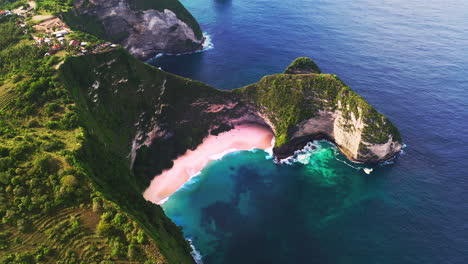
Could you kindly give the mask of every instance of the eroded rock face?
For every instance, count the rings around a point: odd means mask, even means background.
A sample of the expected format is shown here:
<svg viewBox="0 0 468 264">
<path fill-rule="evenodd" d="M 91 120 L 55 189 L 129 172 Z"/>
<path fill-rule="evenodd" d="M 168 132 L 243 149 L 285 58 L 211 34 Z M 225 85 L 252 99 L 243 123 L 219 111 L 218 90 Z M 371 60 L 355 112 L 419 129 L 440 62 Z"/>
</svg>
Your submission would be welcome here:
<svg viewBox="0 0 468 264">
<path fill-rule="evenodd" d="M 295 127 L 288 143 L 280 147 L 275 149 L 275 154 L 278 159 L 283 159 L 289 157 L 298 149 L 302 148 L 308 141 L 315 140 L 325 139 L 334 143 L 347 158 L 355 162 L 372 163 L 376 163 L 391 158 L 402 149 L 402 143 L 389 136 L 387 142 L 380 144 L 373 142 L 367 142 L 362 136 L 366 124 L 362 117 L 356 118 L 352 113 L 350 119 L 344 118 L 343 112 L 339 111 L 320 111 L 318 116 L 303 121 Z"/>
<path fill-rule="evenodd" d="M 313 140 L 325 139 L 334 142 L 343 154 L 353 161 L 367 163 L 377 163 L 392 157 L 401 150 L 402 146 L 401 138 L 398 130 L 387 117 L 378 112 L 361 97 L 342 82 L 337 76 L 330 74 L 321 74 L 316 64 L 310 58 L 299 58 L 293 62 L 283 74 L 277 74 L 264 77 L 258 82 L 240 89 L 239 92 L 246 102 L 257 108 L 258 113 L 275 132 L 276 142 L 274 153 L 277 159 L 283 159 L 293 155 L 295 151 L 302 148 L 309 142 Z"/>
<path fill-rule="evenodd" d="M 308 74 L 278 74 L 265 77 L 257 83 L 231 91 L 221 91 L 204 84 L 167 73 L 136 60 L 121 49 L 105 53 L 71 58 L 62 67 L 65 76 L 69 78 L 67 83 L 74 84 L 84 98 L 86 106 L 95 120 L 92 124 L 106 126 L 106 136 L 118 141 L 114 147 L 116 152 L 125 154 L 137 178 L 143 186 L 147 186 L 152 178 L 164 170 L 172 167 L 172 161 L 190 149 L 194 149 L 210 134 L 216 135 L 244 123 L 256 123 L 270 128 L 275 134 L 275 146 L 273 151 L 276 159 L 283 159 L 293 155 L 296 150 L 301 149 L 311 140 L 326 139 L 335 143 L 342 153 L 351 160 L 366 163 L 377 163 L 392 157 L 402 148 L 402 142 L 397 129 L 386 117 L 379 113 L 363 99 L 333 75 L 312 73 Z M 89 131 L 101 130 L 90 126 Z M 81 72 L 78 79 L 76 72 Z"/>
<path fill-rule="evenodd" d="M 125 47 L 131 54 L 142 60 L 146 60 L 151 58 L 160 53 L 180 54 L 201 49 L 203 42 L 203 37 L 197 37 L 194 29 L 190 27 L 187 23 L 181 20 L 172 10 L 166 9 L 159 11 L 154 9 L 142 10 L 135 10 L 131 8 L 126 0 L 88 0 L 80 0 L 75 3 L 76 11 L 80 15 L 89 15 L 97 18 L 103 26 L 109 38 Z"/>
</svg>

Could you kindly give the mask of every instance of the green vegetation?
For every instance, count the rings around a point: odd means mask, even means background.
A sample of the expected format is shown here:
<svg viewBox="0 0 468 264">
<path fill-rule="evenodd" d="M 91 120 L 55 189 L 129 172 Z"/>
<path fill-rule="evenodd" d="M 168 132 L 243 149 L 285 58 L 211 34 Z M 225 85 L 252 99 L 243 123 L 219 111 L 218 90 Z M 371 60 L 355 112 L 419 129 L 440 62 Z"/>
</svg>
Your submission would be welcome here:
<svg viewBox="0 0 468 264">
<path fill-rule="evenodd" d="M 196 148 L 209 133 L 219 133 L 230 128 L 226 120 L 242 117 L 245 109 L 258 109 L 265 113 L 275 126 L 278 147 L 288 141 L 291 128 L 302 120 L 315 116 L 322 109 L 341 110 L 346 118 L 363 117 L 367 124 L 362 136 L 369 142 L 383 143 L 390 135 L 396 140 L 401 140 L 397 130 L 388 119 L 379 113 L 335 76 L 328 74 L 279 74 L 265 77 L 257 83 L 231 92 L 216 90 L 204 84 L 164 72 L 139 61 L 121 49 L 84 56 L 77 56 L 71 51 L 64 57 L 52 56 L 44 57 L 47 48 L 34 45 L 30 34 L 31 28 L 21 28 L 16 24 L 18 17 L 0 18 L 0 35 L 7 36 L 0 41 L 0 224 L 0 263 L 131 263 L 192 263 L 191 250 L 184 238 L 181 229 L 168 219 L 160 207 L 143 199 L 142 193 L 153 177 L 172 165 L 172 161 L 187 150 Z M 76 31 L 71 37 L 99 43 L 99 31 L 95 36 Z M 301 70 L 315 66 L 305 59 L 299 59 L 290 67 Z M 224 105 L 234 103 L 236 110 L 210 110 L 210 105 Z M 144 9 L 146 1 L 133 1 L 134 8 Z M 132 149 L 136 134 L 142 137 L 134 143 L 142 146 L 133 154 Z M 145 137 L 151 132 L 159 136 L 153 138 Z M 177 0 L 160 3 L 177 5 Z M 65 1 L 60 10 L 65 10 L 69 3 Z M 151 142 L 152 146 L 142 145 L 146 140 Z"/>
<path fill-rule="evenodd" d="M 14 17 L 8 17 L 4 18 L 0 18 L 0 21 L 4 21 L 0 25 L 0 32 L 4 33 L 5 35 L 4 34 L 0 40 L 0 50 L 2 50 L 11 45 L 25 38 L 23 34 L 23 28 L 19 27 L 14 23 L 15 21 Z"/>
<path fill-rule="evenodd" d="M 111 40 L 111 39 L 106 32 L 103 25 L 98 17 L 92 15 L 84 14 L 77 15 L 74 11 L 70 10 L 70 11 L 62 13 L 61 16 L 66 24 L 72 29 L 76 31 L 82 31 L 94 36 L 99 39 L 106 40 Z"/>
<path fill-rule="evenodd" d="M 390 135 L 395 140 L 401 142 L 401 137 L 396 127 L 392 124 L 390 120 L 378 112 L 361 97 L 342 82 L 336 75 L 326 74 L 309 74 L 305 75 L 287 74 L 277 74 L 262 78 L 259 82 L 234 91 L 234 93 L 241 95 L 255 105 L 264 111 L 276 128 L 276 139 L 275 144 L 277 148 L 289 141 L 290 131 L 295 125 L 304 120 L 314 117 L 319 110 L 340 110 L 348 120 L 351 118 L 351 113 L 357 118 L 363 115 L 366 125 L 363 134 L 364 139 L 370 143 L 386 143 Z"/>
<path fill-rule="evenodd" d="M 12 10 L 18 8 L 22 6 L 26 6 L 28 1 L 24 0 L 0 0 L 0 10 Z"/>
<path fill-rule="evenodd" d="M 317 66 L 313 60 L 307 57 L 300 57 L 296 59 L 287 67 L 287 68 L 284 72 L 285 74 L 306 73 L 321 73 L 321 69 Z"/>
<path fill-rule="evenodd" d="M 54 15 L 58 15 L 69 10 L 73 7 L 73 0 L 35 0 L 37 5 L 36 9 L 40 12 L 54 14 Z"/>
<path fill-rule="evenodd" d="M 63 78 L 59 78 L 54 67 L 61 59 L 54 56 L 44 57 L 45 49 L 32 44 L 31 36 L 18 28 L 14 17 L 0 20 L 0 35 L 9 36 L 1 41 L 0 55 L 0 263 L 105 263 L 129 263 L 133 261 L 140 263 L 191 263 L 190 250 L 180 231 L 163 213 L 161 208 L 144 200 L 136 187 L 120 193 L 132 174 L 126 162 L 122 157 L 106 152 L 105 142 L 96 142 L 86 129 L 86 125 L 79 115 L 81 110 L 68 90 Z M 113 177 L 112 185 L 106 181 Z M 122 203 L 123 197 L 128 198 L 126 203 Z M 112 188 L 113 183 L 122 186 Z"/>
</svg>

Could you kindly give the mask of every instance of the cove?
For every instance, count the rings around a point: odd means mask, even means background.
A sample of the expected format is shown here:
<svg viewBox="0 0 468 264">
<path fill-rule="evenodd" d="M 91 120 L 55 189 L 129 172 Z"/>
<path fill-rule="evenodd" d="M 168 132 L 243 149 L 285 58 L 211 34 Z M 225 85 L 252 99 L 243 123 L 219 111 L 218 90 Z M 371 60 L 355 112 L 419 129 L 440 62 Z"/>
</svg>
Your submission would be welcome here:
<svg viewBox="0 0 468 264">
<path fill-rule="evenodd" d="M 313 58 L 324 72 L 333 72 L 380 111 L 391 118 L 399 129 L 407 146 L 393 164 L 375 167 L 370 175 L 344 164 L 345 158 L 334 154 L 334 147 L 325 143 L 317 143 L 322 147 L 297 158 L 291 165 L 273 163 L 262 150 L 231 153 L 218 160 L 209 163 L 205 169 L 170 197 L 163 207 L 166 212 L 184 231 L 207 264 L 230 263 L 406 263 L 448 263 L 467 264 L 468 233 L 465 226 L 468 221 L 468 193 L 467 162 L 468 100 L 466 94 L 468 55 L 468 36 L 462 28 L 467 26 L 465 1 L 459 0 L 333 1 L 254 1 L 188 0 L 182 2 L 210 36 L 214 47 L 206 51 L 188 55 L 159 57 L 153 64 L 167 71 L 205 82 L 221 89 L 232 89 L 256 82 L 264 75 L 281 72 L 295 57 L 306 56 Z"/>
<path fill-rule="evenodd" d="M 175 160 L 172 168 L 163 172 L 162 174 L 156 176 L 144 194 L 146 199 L 154 203 L 161 204 L 172 194 L 193 177 L 197 175 L 210 161 L 219 159 L 229 153 L 242 150 L 257 149 L 272 149 L 273 133 L 267 128 L 259 125 L 251 124 L 246 124 L 237 126 L 230 130 L 216 135 L 211 135 L 204 139 L 202 143 L 194 150 L 189 150 L 183 155 L 179 157 Z"/>
</svg>

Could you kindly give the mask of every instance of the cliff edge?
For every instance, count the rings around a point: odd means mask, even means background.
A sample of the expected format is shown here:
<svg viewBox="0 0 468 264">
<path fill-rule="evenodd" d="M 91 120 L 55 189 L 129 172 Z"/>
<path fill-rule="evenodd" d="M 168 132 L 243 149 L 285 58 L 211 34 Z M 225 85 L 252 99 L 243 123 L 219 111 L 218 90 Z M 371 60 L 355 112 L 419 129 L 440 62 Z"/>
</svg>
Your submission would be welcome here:
<svg viewBox="0 0 468 264">
<path fill-rule="evenodd" d="M 160 53 L 177 54 L 201 50 L 204 39 L 199 24 L 178 0 L 159 1 L 145 0 L 76 0 L 73 9 L 62 15 L 67 24 L 73 29 L 84 31 L 100 38 L 119 43 L 134 56 L 141 60 L 147 60 Z"/>
<path fill-rule="evenodd" d="M 285 158 L 293 154 L 295 150 L 302 147 L 309 141 L 316 139 L 326 139 L 335 143 L 342 153 L 354 162 L 375 163 L 391 158 L 402 148 L 402 140 L 398 130 L 387 117 L 381 114 L 335 75 L 329 74 L 322 74 L 317 65 L 309 58 L 297 58 L 287 69 L 284 74 L 276 74 L 262 78 L 259 82 L 235 91 L 243 96 L 243 98 L 257 109 L 259 114 L 269 123 L 276 135 L 275 156 L 280 159 Z"/>
<path fill-rule="evenodd" d="M 217 90 L 203 83 L 180 77 L 160 70 L 136 60 L 121 49 L 107 53 L 69 58 L 61 68 L 63 72 L 69 72 L 66 83 L 74 83 L 69 88 L 75 96 L 81 109 L 86 109 L 86 120 L 95 127 L 89 127 L 90 135 L 104 129 L 105 133 L 100 133 L 114 142 L 112 152 L 119 153 L 127 160 L 134 173 L 141 190 L 147 187 L 154 176 L 159 174 L 165 169 L 172 167 L 172 161 L 190 149 L 195 149 L 207 135 L 230 130 L 235 126 L 245 123 L 256 123 L 269 128 L 274 132 L 276 139 L 274 153 L 277 159 L 286 158 L 302 147 L 308 142 L 315 139 L 326 139 L 335 143 L 343 154 L 351 160 L 370 164 L 379 162 L 393 157 L 402 147 L 401 137 L 397 129 L 388 118 L 378 112 L 361 97 L 353 91 L 334 75 L 314 73 L 290 74 L 277 74 L 264 77 L 257 83 L 231 91 Z M 100 136 L 96 140 L 106 140 Z"/>
</svg>

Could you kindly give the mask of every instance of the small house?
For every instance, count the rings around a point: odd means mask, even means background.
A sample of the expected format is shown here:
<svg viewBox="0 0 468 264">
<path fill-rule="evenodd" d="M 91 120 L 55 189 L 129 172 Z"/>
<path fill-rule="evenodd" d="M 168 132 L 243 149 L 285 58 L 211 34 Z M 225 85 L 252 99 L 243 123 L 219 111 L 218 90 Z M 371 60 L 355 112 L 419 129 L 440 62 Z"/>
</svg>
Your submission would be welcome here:
<svg viewBox="0 0 468 264">
<path fill-rule="evenodd" d="M 57 31 L 53 33 L 51 33 L 57 37 L 60 37 L 70 34 L 70 32 L 66 30 L 59 30 L 61 31 Z"/>
<path fill-rule="evenodd" d="M 50 53 L 54 52 L 54 53 L 63 49 L 64 48 L 60 45 L 55 45 L 51 48 Z"/>
<path fill-rule="evenodd" d="M 0 16 L 7 16 L 12 15 L 12 12 L 8 10 L 2 10 L 4 11 L 0 11 Z"/>
<path fill-rule="evenodd" d="M 79 42 L 75 40 L 71 40 L 69 44 L 71 46 L 79 46 Z"/>
</svg>

